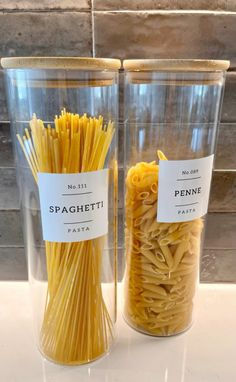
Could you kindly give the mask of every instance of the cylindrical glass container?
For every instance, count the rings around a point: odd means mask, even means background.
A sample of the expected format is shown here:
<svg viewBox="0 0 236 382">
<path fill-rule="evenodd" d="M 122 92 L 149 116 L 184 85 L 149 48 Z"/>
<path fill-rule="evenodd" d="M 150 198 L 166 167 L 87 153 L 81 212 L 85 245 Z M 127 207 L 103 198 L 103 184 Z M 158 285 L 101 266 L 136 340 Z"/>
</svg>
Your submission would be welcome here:
<svg viewBox="0 0 236 382">
<path fill-rule="evenodd" d="M 125 133 L 126 137 L 125 152 L 125 230 L 126 266 L 124 280 L 124 315 L 127 322 L 135 329 L 154 336 L 168 336 L 182 332 L 191 325 L 195 292 L 198 277 L 204 219 L 207 210 L 215 146 L 226 71 L 229 65 L 228 61 L 182 60 L 126 60 L 124 64 L 125 72 Z"/>
<path fill-rule="evenodd" d="M 108 352 L 115 334 L 116 307 L 117 189 L 117 148 L 116 133 L 118 101 L 118 70 L 120 66 L 120 60 L 84 58 L 56 58 L 4 58 L 1 62 L 5 72 L 12 137 L 14 145 L 26 250 L 28 261 L 29 279 L 32 293 L 34 320 L 40 352 L 47 358 L 57 363 L 70 365 L 87 363 Z"/>
</svg>

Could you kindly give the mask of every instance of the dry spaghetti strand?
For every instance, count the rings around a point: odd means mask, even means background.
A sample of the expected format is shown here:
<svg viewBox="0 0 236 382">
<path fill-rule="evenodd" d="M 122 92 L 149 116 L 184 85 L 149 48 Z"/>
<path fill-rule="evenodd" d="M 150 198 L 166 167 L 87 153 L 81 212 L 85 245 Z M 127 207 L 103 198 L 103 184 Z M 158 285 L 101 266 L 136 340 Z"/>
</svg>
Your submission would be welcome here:
<svg viewBox="0 0 236 382">
<path fill-rule="evenodd" d="M 45 243 L 47 264 L 48 284 L 47 297 L 43 321 L 40 334 L 41 338 L 41 349 L 47 357 L 57 362 L 65 364 L 76 364 L 85 363 L 98 357 L 107 351 L 113 335 L 113 324 L 103 298 L 101 284 L 102 260 L 104 237 L 81 242 L 66 243 L 50 242 Z M 60 116 L 55 118 L 55 128 L 50 126 L 45 127 L 42 121 L 34 116 L 30 123 L 30 130 L 26 129 L 23 137 L 17 135 L 20 144 L 35 180 L 38 181 L 37 172 L 62 173 L 76 173 L 99 170 L 103 168 L 114 133 L 113 123 L 109 121 L 108 126 L 104 126 L 102 117 L 96 118 L 88 118 L 86 114 L 81 116 L 63 111 Z"/>
</svg>

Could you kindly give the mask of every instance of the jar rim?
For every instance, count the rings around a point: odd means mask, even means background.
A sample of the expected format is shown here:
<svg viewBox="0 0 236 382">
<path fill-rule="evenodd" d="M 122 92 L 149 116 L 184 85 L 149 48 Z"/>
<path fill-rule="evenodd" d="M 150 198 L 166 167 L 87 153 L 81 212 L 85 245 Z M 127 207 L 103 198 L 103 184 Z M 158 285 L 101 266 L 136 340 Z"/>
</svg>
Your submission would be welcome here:
<svg viewBox="0 0 236 382">
<path fill-rule="evenodd" d="M 184 72 L 186 71 L 191 72 L 204 72 L 225 71 L 229 68 L 230 64 L 230 60 L 218 60 L 196 59 L 129 59 L 123 61 L 123 66 L 126 71 L 170 71 L 177 72 L 175 71 Z"/>
<path fill-rule="evenodd" d="M 6 57 L 1 59 L 1 64 L 4 69 L 67 69 L 90 70 L 118 70 L 121 66 L 121 62 L 119 59 L 103 58 L 81 57 Z"/>
</svg>

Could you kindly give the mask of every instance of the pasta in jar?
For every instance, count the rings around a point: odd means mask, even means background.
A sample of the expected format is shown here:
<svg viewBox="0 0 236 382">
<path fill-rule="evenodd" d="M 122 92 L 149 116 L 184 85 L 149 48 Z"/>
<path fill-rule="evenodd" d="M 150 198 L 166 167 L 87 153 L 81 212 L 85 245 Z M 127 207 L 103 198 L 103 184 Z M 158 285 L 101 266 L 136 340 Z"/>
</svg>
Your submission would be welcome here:
<svg viewBox="0 0 236 382">
<path fill-rule="evenodd" d="M 105 235 L 89 240 L 70 242 L 59 242 L 45 241 L 45 247 L 47 270 L 47 292 L 43 317 L 40 333 L 40 346 L 43 353 L 47 358 L 62 364 L 72 365 L 85 363 L 99 357 L 107 351 L 113 338 L 113 323 L 103 296 L 102 285 L 102 262 L 105 239 Z M 61 115 L 55 117 L 55 128 L 49 124 L 46 128 L 43 122 L 34 115 L 30 123 L 30 129 L 26 128 L 23 138 L 17 133 L 17 138 L 36 182 L 38 185 L 38 173 L 43 172 L 62 174 L 96 171 L 103 168 L 115 131 L 113 123 L 109 121 L 108 126 L 104 125 L 102 115 L 98 118 L 90 118 L 85 114 L 81 116 L 62 110 Z"/>
<path fill-rule="evenodd" d="M 79 365 L 94 361 L 107 353 L 110 349 L 115 337 L 117 302 L 117 223 L 118 177 L 117 151 L 118 91 L 120 60 L 107 58 L 71 57 L 10 57 L 1 60 L 6 82 L 8 107 L 11 117 L 11 133 L 15 155 L 25 248 L 26 252 L 35 336 L 38 349 L 47 360 L 64 365 Z"/>
<path fill-rule="evenodd" d="M 159 336 L 166 336 L 176 334 L 191 326 L 193 302 L 198 271 L 200 250 L 200 241 L 203 225 L 203 221 L 199 218 L 188 222 L 166 223 L 157 222 L 158 178 L 158 165 L 155 161 L 150 163 L 141 162 L 130 168 L 126 178 L 126 197 L 125 201 L 126 211 L 126 261 L 125 284 L 125 306 L 124 310 L 125 318 L 132 327 L 149 334 Z M 159 159 L 166 159 L 162 152 L 158 151 Z"/>
</svg>

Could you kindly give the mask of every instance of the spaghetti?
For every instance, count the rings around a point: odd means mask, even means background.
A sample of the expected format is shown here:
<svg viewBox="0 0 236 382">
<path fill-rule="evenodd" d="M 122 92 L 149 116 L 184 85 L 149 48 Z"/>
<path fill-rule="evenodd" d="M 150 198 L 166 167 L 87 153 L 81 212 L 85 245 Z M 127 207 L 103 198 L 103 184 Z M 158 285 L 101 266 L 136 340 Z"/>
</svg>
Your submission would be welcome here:
<svg viewBox="0 0 236 382">
<path fill-rule="evenodd" d="M 41 349 L 48 358 L 63 364 L 82 364 L 97 358 L 107 351 L 113 335 L 113 323 L 103 298 L 101 285 L 102 277 L 102 258 L 104 243 L 104 236 L 95 239 L 79 242 L 66 243 L 52 242 L 45 242 L 48 282 L 47 295 L 43 320 L 40 335 Z M 42 121 L 34 116 L 30 123 L 30 129 L 26 128 L 24 136 L 17 135 L 20 144 L 35 180 L 38 181 L 38 172 L 57 173 L 78 173 L 98 170 L 103 168 L 114 133 L 113 123 L 109 122 L 107 126 L 103 124 L 103 118 L 88 118 L 86 114 L 81 116 L 63 111 L 60 116 L 55 118 L 55 129 L 49 125 L 45 127 Z"/>
<path fill-rule="evenodd" d="M 131 325 L 141 331 L 154 335 L 164 336 L 179 333 L 188 327 L 191 323 L 194 292 L 198 270 L 200 247 L 200 238 L 203 224 L 201 219 L 180 223 L 157 223 L 158 175 L 159 167 L 155 161 L 150 163 L 142 162 L 138 163 L 129 169 L 126 180 L 126 263 L 125 286 L 125 317 Z M 167 160 L 162 152 L 158 151 L 158 159 Z"/>
</svg>

